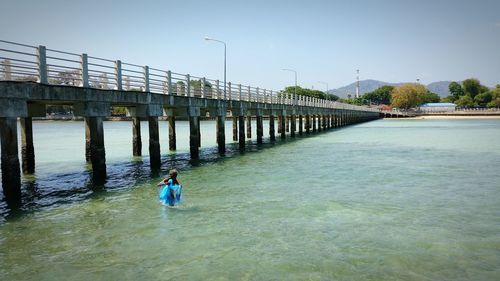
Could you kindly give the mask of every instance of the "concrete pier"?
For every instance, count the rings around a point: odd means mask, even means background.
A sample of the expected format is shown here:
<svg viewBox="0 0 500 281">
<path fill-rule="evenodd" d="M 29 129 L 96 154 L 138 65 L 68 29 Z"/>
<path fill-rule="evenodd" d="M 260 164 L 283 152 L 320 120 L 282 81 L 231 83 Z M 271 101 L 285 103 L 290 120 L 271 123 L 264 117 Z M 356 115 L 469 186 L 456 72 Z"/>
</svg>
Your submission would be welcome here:
<svg viewBox="0 0 500 281">
<path fill-rule="evenodd" d="M 275 141 L 275 128 L 274 115 L 271 113 L 269 116 L 269 131 L 270 141 Z"/>
<path fill-rule="evenodd" d="M 242 114 L 240 114 L 238 118 L 239 118 L 238 122 L 239 128 L 239 138 L 238 143 L 239 141 L 239 146 L 240 150 L 244 150 L 245 148 L 245 116 Z"/>
<path fill-rule="evenodd" d="M 299 130 L 299 135 L 303 135 L 303 115 L 300 114 L 299 117 L 299 125 L 298 132 Z"/>
<path fill-rule="evenodd" d="M 176 150 L 176 118 L 188 118 L 190 127 L 189 140 L 191 158 L 199 159 L 201 142 L 200 119 L 201 113 L 209 112 L 211 117 L 216 117 L 217 143 L 220 152 L 225 151 L 225 118 L 228 110 L 233 113 L 233 140 L 238 140 L 241 149 L 245 149 L 245 140 L 252 137 L 251 121 L 253 116 L 257 117 L 257 142 L 263 142 L 263 116 L 270 116 L 269 133 L 271 142 L 275 140 L 274 121 L 278 115 L 278 132 L 284 140 L 288 131 L 292 137 L 296 135 L 296 119 L 299 114 L 299 135 L 303 132 L 303 119 L 305 114 L 306 132 L 324 130 L 332 126 L 338 127 L 360 122 L 373 120 L 388 115 L 392 117 L 409 117 L 403 113 L 391 112 L 381 112 L 375 109 L 312 98 L 296 97 L 248 86 L 229 87 L 229 96 L 222 98 L 218 80 L 208 83 L 203 79 L 201 91 L 189 74 L 176 74 L 172 82 L 172 71 L 167 71 L 163 74 L 151 74 L 148 66 L 140 67 L 136 70 L 138 77 L 144 78 L 136 81 L 139 85 L 133 90 L 123 85 L 123 71 L 121 61 L 116 61 L 114 71 L 109 69 L 111 85 L 102 87 L 90 80 L 88 57 L 82 53 L 80 66 L 72 75 L 77 82 L 73 86 L 61 85 L 50 77 L 47 65 L 47 49 L 43 46 L 33 46 L 33 64 L 28 67 L 23 65 L 15 66 L 24 71 L 29 69 L 29 73 L 37 73 L 38 82 L 22 81 L 11 81 L 24 76 L 6 72 L 0 79 L 0 121 L 2 184 L 7 200 L 19 199 L 21 194 L 21 168 L 19 164 L 17 130 L 17 118 L 21 118 L 22 137 L 22 167 L 24 173 L 33 173 L 35 169 L 35 156 L 31 117 L 46 117 L 45 105 L 56 104 L 72 105 L 74 116 L 85 117 L 85 159 L 91 163 L 93 183 L 101 186 L 106 180 L 106 159 L 104 143 L 103 118 L 110 115 L 112 106 L 126 107 L 132 119 L 133 155 L 142 155 L 142 145 L 140 120 L 148 120 L 149 132 L 149 150 L 152 170 L 160 168 L 161 162 L 158 117 L 167 115 L 169 127 L 169 150 Z M 65 67 L 65 65 L 57 65 L 61 53 L 51 53 L 51 67 Z M 19 53 L 19 44 L 4 42 L 12 52 L 8 56 Z"/>
<path fill-rule="evenodd" d="M 88 147 L 90 156 L 90 160 L 92 167 L 92 176 L 94 184 L 99 185 L 103 185 L 107 176 L 106 167 L 103 124 L 102 117 L 93 117 L 85 117 L 86 132 L 86 136 L 88 136 Z"/>
<path fill-rule="evenodd" d="M 150 116 L 149 118 L 148 116 L 149 134 L 149 146 L 150 162 L 150 166 L 152 170 L 156 170 L 160 169 L 161 165 L 161 156 L 160 149 L 159 134 L 159 130 L 158 117 L 156 116 Z"/>
<path fill-rule="evenodd" d="M 290 117 L 291 124 L 290 125 L 290 135 L 291 137 L 295 137 L 296 127 L 296 115 L 294 114 L 293 113 Z"/>
<path fill-rule="evenodd" d="M 256 126 L 257 142 L 258 144 L 262 144 L 263 142 L 263 116 L 259 114 L 256 117 Z"/>
<path fill-rule="evenodd" d="M 281 125 L 281 130 L 280 135 L 281 133 L 281 139 L 285 139 L 286 137 L 286 132 L 285 128 L 286 124 L 285 125 L 286 121 L 286 114 L 282 114 L 281 117 L 281 123 L 280 127 Z"/>
<path fill-rule="evenodd" d="M 142 154 L 142 146 L 141 131 L 140 118 L 138 117 L 133 117 L 132 120 L 132 136 L 133 134 L 132 140 L 133 152 L 133 156 L 141 156 Z"/>
<path fill-rule="evenodd" d="M 246 120 L 247 118 L 247 123 L 246 127 L 247 125 L 246 131 L 247 129 L 247 138 L 250 139 L 252 138 L 252 117 L 251 115 L 247 115 Z"/>
<path fill-rule="evenodd" d="M 310 134 L 311 124 L 311 116 L 308 114 L 306 114 L 305 118 L 305 122 L 306 134 Z"/>
<path fill-rule="evenodd" d="M 233 136 L 233 141 L 238 141 L 238 117 L 236 116 L 232 116 L 232 120 Z"/>
<path fill-rule="evenodd" d="M 278 134 L 281 134 L 282 129 L 283 129 L 282 125 L 283 123 L 281 119 L 282 119 L 282 115 L 278 115 L 278 128 L 277 130 Z"/>
<path fill-rule="evenodd" d="M 190 136 L 189 140 L 190 150 L 190 155 L 191 159 L 199 159 L 199 138 L 200 134 L 199 129 L 199 116 L 193 115 L 189 116 Z"/>
<path fill-rule="evenodd" d="M 89 130 L 85 130 L 85 156 L 86 162 L 91 162 L 91 156 L 90 139 L 90 132 Z"/>
<path fill-rule="evenodd" d="M 176 118 L 174 114 L 173 113 L 169 115 L 168 116 L 168 124 L 169 144 L 169 150 L 171 151 L 175 151 L 176 149 Z"/>
<path fill-rule="evenodd" d="M 25 117 L 20 119 L 21 131 L 21 144 L 22 170 L 24 174 L 33 174 L 35 171 L 35 156 L 33 140 L 32 117 Z"/>
<path fill-rule="evenodd" d="M 198 126 L 198 147 L 201 148 L 201 139 L 202 141 L 201 136 L 201 119 L 199 115 L 198 116 L 198 120 L 197 118 Z"/>
<path fill-rule="evenodd" d="M 225 153 L 225 116 L 224 114 L 220 114 L 216 116 L 216 131 L 217 137 L 218 151 L 221 155 Z"/>
<path fill-rule="evenodd" d="M 6 118 L 2 117 L 0 120 L 1 156 L 2 184 L 3 192 L 7 201 L 14 202 L 20 202 L 21 198 L 21 175 L 18 154 L 17 125 L 17 118 Z"/>
</svg>

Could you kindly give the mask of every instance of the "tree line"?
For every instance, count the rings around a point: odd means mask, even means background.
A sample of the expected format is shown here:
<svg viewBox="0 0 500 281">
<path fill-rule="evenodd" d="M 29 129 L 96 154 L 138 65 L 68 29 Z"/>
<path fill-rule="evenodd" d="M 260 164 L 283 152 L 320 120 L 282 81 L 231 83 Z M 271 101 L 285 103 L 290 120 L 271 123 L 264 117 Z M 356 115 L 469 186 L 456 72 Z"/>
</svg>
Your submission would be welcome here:
<svg viewBox="0 0 500 281">
<path fill-rule="evenodd" d="M 396 87 L 387 85 L 370 92 L 366 93 L 359 98 L 341 99 L 341 102 L 359 105 L 387 105 L 394 108 L 407 109 L 413 108 L 424 103 L 435 103 L 439 102 L 454 103 L 460 108 L 482 108 L 486 107 L 491 108 L 500 107 L 500 83 L 495 88 L 491 89 L 481 84 L 478 79 L 471 78 L 460 82 L 450 82 L 449 87 L 450 95 L 441 99 L 439 95 L 430 91 L 423 85 L 416 83 L 409 83 Z"/>
</svg>

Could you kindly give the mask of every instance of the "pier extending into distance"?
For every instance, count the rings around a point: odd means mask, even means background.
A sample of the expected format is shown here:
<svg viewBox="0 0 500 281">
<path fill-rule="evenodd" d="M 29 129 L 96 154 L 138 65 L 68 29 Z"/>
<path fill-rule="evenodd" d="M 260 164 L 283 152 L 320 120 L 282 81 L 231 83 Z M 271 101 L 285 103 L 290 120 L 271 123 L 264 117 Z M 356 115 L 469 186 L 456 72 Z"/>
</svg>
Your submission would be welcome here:
<svg viewBox="0 0 500 281">
<path fill-rule="evenodd" d="M 104 141 L 103 118 L 110 115 L 112 106 L 126 107 L 128 114 L 132 119 L 133 154 L 140 157 L 142 148 L 140 122 L 147 121 L 149 126 L 149 149 L 151 170 L 159 169 L 161 164 L 158 116 L 167 116 L 169 131 L 168 149 L 176 151 L 176 118 L 189 119 L 190 133 L 189 143 L 191 159 L 199 159 L 200 135 L 200 118 L 208 116 L 216 119 L 216 131 L 218 150 L 223 155 L 225 151 L 225 119 L 231 117 L 233 126 L 233 140 L 238 141 L 240 149 L 245 150 L 245 138 L 251 138 L 251 119 L 256 118 L 257 143 L 263 143 L 263 121 L 265 116 L 269 123 L 269 141 L 275 141 L 275 123 L 277 118 L 278 133 L 280 138 L 293 137 L 297 134 L 308 134 L 385 117 L 403 117 L 403 114 L 382 112 L 376 109 L 346 104 L 231 83 L 224 85 L 220 81 L 113 60 L 49 49 L 43 46 L 33 46 L 0 40 L 0 125 L 2 185 L 6 200 L 19 200 L 21 196 L 21 173 L 32 174 L 35 170 L 35 153 L 33 144 L 32 117 L 46 117 L 46 105 L 71 105 L 75 116 L 84 116 L 86 131 L 86 160 L 91 163 L 94 184 L 103 184 L 106 178 L 106 165 Z M 17 119 L 21 124 L 21 167 L 18 160 Z"/>
</svg>

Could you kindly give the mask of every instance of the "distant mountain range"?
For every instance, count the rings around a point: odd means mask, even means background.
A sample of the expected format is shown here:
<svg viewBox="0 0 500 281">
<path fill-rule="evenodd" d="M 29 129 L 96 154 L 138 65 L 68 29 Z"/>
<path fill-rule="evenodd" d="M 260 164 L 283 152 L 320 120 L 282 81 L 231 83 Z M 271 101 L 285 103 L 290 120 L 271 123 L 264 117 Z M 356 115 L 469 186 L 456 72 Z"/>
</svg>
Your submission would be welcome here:
<svg viewBox="0 0 500 281">
<path fill-rule="evenodd" d="M 398 86 L 406 83 L 403 82 L 397 83 L 384 82 L 376 80 L 369 79 L 367 80 L 360 80 L 360 95 L 374 90 L 385 85 Z M 444 97 L 450 94 L 448 87 L 452 81 L 438 81 L 440 82 L 435 82 L 425 85 L 428 90 L 437 94 L 441 97 Z M 354 98 L 356 91 L 356 81 L 346 86 L 331 90 L 328 92 L 338 96 L 342 98 L 347 98 L 349 94 Z"/>
</svg>

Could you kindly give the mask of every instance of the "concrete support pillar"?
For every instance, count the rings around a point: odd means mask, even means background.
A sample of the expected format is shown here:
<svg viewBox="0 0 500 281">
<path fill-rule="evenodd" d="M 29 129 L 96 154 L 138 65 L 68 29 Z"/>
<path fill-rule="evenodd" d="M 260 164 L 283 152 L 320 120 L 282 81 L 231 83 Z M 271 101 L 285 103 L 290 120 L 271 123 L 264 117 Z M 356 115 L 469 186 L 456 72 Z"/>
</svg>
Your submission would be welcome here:
<svg viewBox="0 0 500 281">
<path fill-rule="evenodd" d="M 233 136 L 233 141 L 237 141 L 238 139 L 238 117 L 236 116 L 232 116 L 232 120 Z"/>
<path fill-rule="evenodd" d="M 290 117 L 291 124 L 290 127 L 290 135 L 291 137 L 295 137 L 296 127 L 296 115 L 294 114 L 293 113 Z"/>
<path fill-rule="evenodd" d="M 283 130 L 282 123 L 283 123 L 281 119 L 282 119 L 282 115 L 278 115 L 278 134 L 281 134 L 282 128 Z"/>
<path fill-rule="evenodd" d="M 102 117 L 85 117 L 86 129 L 86 136 L 88 136 L 88 147 L 90 156 L 90 160 L 92 167 L 92 175 L 94 184 L 99 185 L 105 184 L 104 183 L 107 175 L 106 168 L 105 150 L 104 141 L 104 137 L 103 124 Z"/>
<path fill-rule="evenodd" d="M 257 115 L 256 118 L 256 123 L 257 129 L 256 127 L 257 137 L 257 142 L 258 144 L 262 144 L 263 142 L 263 116 L 261 115 Z"/>
<path fill-rule="evenodd" d="M 318 115 L 317 122 L 318 123 L 317 126 L 317 130 L 320 131 L 322 130 L 322 122 L 321 118 L 322 120 L 322 115 Z"/>
<path fill-rule="evenodd" d="M 308 114 L 306 114 L 305 121 L 306 134 L 310 134 L 311 124 L 311 118 L 309 117 L 312 117 Z"/>
<path fill-rule="evenodd" d="M 18 154 L 17 124 L 17 118 L 2 118 L 0 120 L 1 158 L 2 184 L 3 192 L 7 201 L 12 202 L 20 203 L 21 199 L 21 175 Z"/>
<path fill-rule="evenodd" d="M 269 117 L 269 129 L 270 141 L 275 141 L 275 131 L 274 116 L 272 113 Z"/>
<path fill-rule="evenodd" d="M 91 161 L 91 157 L 90 140 L 90 132 L 89 130 L 85 130 L 85 156 L 86 162 L 90 162 Z"/>
<path fill-rule="evenodd" d="M 287 122 L 286 121 L 287 117 L 286 119 L 286 114 L 282 114 L 284 115 L 281 115 L 281 138 L 284 139 L 286 138 L 286 131 L 285 127 Z"/>
<path fill-rule="evenodd" d="M 316 121 L 316 115 L 312 115 L 312 131 L 315 132 L 317 131 L 316 124 L 317 124 Z"/>
<path fill-rule="evenodd" d="M 201 119 L 199 116 L 197 120 L 198 124 L 198 147 L 201 148 Z"/>
<path fill-rule="evenodd" d="M 244 150 L 245 148 L 245 117 L 242 113 L 238 116 L 239 120 L 239 146 L 240 150 Z"/>
<path fill-rule="evenodd" d="M 285 128 L 286 132 L 290 132 L 290 117 L 287 115 L 284 116 L 285 120 Z"/>
<path fill-rule="evenodd" d="M 247 117 L 247 138 L 250 139 L 252 138 L 252 127 L 251 125 L 252 117 L 253 116 L 249 115 Z"/>
<path fill-rule="evenodd" d="M 303 116 L 301 113 L 299 116 L 299 125 L 298 132 L 299 130 L 299 135 L 303 135 Z"/>
<path fill-rule="evenodd" d="M 149 146 L 150 162 L 150 166 L 152 170 L 156 170 L 160 169 L 161 165 L 161 156 L 160 149 L 159 134 L 159 130 L 158 117 L 156 116 L 150 116 L 149 118 L 148 116 L 149 134 Z"/>
<path fill-rule="evenodd" d="M 200 131 L 199 124 L 199 116 L 193 115 L 195 116 L 189 116 L 190 134 L 190 153 L 191 159 L 199 159 Z"/>
<path fill-rule="evenodd" d="M 142 146 L 141 131 L 140 118 L 138 117 L 133 117 L 132 120 L 132 134 L 133 156 L 141 156 L 142 154 Z"/>
<path fill-rule="evenodd" d="M 26 117 L 24 118 L 20 118 L 21 130 L 21 144 L 22 166 L 22 170 L 24 174 L 33 174 L 35 171 L 35 155 L 33 142 L 32 117 Z"/>
<path fill-rule="evenodd" d="M 176 149 L 176 127 L 175 123 L 176 119 L 175 115 L 172 113 L 168 116 L 168 120 L 169 144 L 169 150 L 171 151 L 175 151 Z"/>
<path fill-rule="evenodd" d="M 217 138 L 218 150 L 220 154 L 224 154 L 225 152 L 225 117 L 223 114 L 219 114 L 221 115 L 216 116 L 216 130 Z"/>
</svg>

